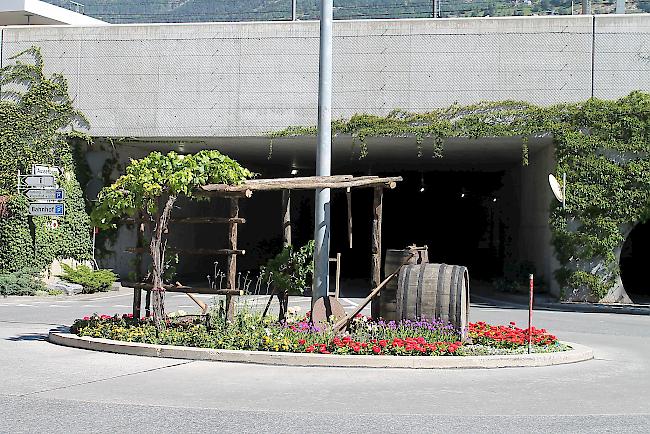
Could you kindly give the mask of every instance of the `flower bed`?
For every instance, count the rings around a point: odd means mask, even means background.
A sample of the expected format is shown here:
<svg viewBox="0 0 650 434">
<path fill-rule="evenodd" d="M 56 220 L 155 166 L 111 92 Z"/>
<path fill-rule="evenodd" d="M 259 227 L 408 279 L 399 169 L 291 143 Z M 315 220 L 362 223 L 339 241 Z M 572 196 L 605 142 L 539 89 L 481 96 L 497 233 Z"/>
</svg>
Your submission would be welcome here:
<svg viewBox="0 0 650 434">
<path fill-rule="evenodd" d="M 428 320 L 392 322 L 374 321 L 361 315 L 354 319 L 348 333 L 344 335 L 335 335 L 329 327 L 320 329 L 310 324 L 307 317 L 299 319 L 290 316 L 288 322 L 276 323 L 255 313 L 243 311 L 238 314 L 234 322 L 226 326 L 220 318 L 189 316 L 170 318 L 164 331 L 157 333 L 152 321 L 146 318 L 138 319 L 126 314 L 121 316 L 95 315 L 76 320 L 71 331 L 78 335 L 122 341 L 219 349 L 289 352 L 300 353 L 417 356 L 474 355 L 514 354 L 527 352 L 528 330 L 519 328 L 512 322 L 506 326 L 494 326 L 481 322 L 469 324 L 468 339 L 461 341 L 459 334 L 450 324 L 436 320 Z M 536 353 L 562 351 L 570 349 L 544 330 L 532 328 L 532 351 Z"/>
</svg>

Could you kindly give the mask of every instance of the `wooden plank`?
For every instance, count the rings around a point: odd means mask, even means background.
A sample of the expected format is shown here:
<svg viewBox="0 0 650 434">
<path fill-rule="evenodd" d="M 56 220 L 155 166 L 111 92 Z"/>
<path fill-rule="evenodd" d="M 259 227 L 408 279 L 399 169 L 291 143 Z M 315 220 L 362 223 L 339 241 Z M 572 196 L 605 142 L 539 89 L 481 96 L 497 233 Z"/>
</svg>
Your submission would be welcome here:
<svg viewBox="0 0 650 434">
<path fill-rule="evenodd" d="M 381 177 L 360 177 L 359 179 L 339 180 L 317 180 L 315 181 L 305 178 L 301 181 L 296 181 L 296 178 L 292 178 L 278 182 L 271 180 L 257 180 L 257 182 L 249 181 L 237 186 L 222 184 L 212 184 L 199 187 L 203 191 L 207 191 L 215 193 L 232 192 L 237 192 L 247 190 L 256 191 L 260 191 L 304 189 L 331 188 L 335 189 L 340 188 L 370 187 L 377 186 L 382 186 L 390 189 L 395 188 L 397 182 L 402 181 L 402 177 Z"/>
<path fill-rule="evenodd" d="M 353 179 L 357 179 L 352 175 L 334 175 L 330 176 L 319 176 L 297 177 L 275 178 L 257 179 L 253 179 L 245 181 L 245 184 L 249 185 L 262 184 L 279 184 L 290 183 L 294 184 L 305 183 L 310 183 L 322 181 L 336 182 L 337 181 L 345 181 Z"/>
<path fill-rule="evenodd" d="M 383 202 L 383 188 L 375 186 L 373 198 L 373 223 L 372 228 L 371 251 L 372 255 L 371 262 L 371 286 L 376 287 L 379 283 L 381 279 L 381 240 L 382 224 Z M 376 320 L 380 315 L 380 299 L 372 300 L 371 313 L 371 317 Z"/>
<path fill-rule="evenodd" d="M 243 218 L 231 218 L 209 217 L 190 217 L 188 218 L 183 218 L 171 219 L 171 223 L 180 224 L 214 224 L 212 223 L 221 224 L 230 224 L 228 223 L 243 224 L 247 221 Z"/>
<path fill-rule="evenodd" d="M 237 254 L 229 254 L 228 260 L 227 289 L 234 289 L 236 286 L 236 270 Z M 229 247 L 233 252 L 237 250 L 238 225 L 230 222 L 229 227 Z M 226 320 L 231 322 L 234 318 L 235 310 L 235 305 L 231 295 L 226 295 Z M 238 198 L 230 198 L 230 218 L 239 218 L 239 205 Z"/>
<path fill-rule="evenodd" d="M 163 286 L 167 292 L 187 293 L 193 293 L 215 295 L 243 295 L 244 291 L 239 289 L 218 289 L 207 287 L 193 287 L 181 285 L 163 285 Z M 135 288 L 135 291 L 147 290 L 147 291 L 152 289 L 153 285 L 149 283 L 122 282 L 122 286 Z"/>
<path fill-rule="evenodd" d="M 286 248 L 286 246 L 292 245 L 292 239 L 291 216 L 291 195 L 290 190 L 282 190 L 282 205 L 283 215 L 282 222 L 283 240 L 283 244 Z"/>
<path fill-rule="evenodd" d="M 245 198 L 249 198 L 253 196 L 253 191 L 247 188 L 241 189 L 235 189 L 227 191 L 221 190 L 214 191 L 210 190 L 206 190 L 202 187 L 201 187 L 195 191 L 195 194 L 199 196 L 212 197 Z"/>
<path fill-rule="evenodd" d="M 166 248 L 167 251 L 182 253 L 190 255 L 246 255 L 246 250 L 230 249 L 199 249 L 201 248 L 193 249 L 179 249 L 171 247 Z M 148 253 L 150 249 L 146 248 L 128 248 L 124 250 L 132 253 Z"/>
</svg>

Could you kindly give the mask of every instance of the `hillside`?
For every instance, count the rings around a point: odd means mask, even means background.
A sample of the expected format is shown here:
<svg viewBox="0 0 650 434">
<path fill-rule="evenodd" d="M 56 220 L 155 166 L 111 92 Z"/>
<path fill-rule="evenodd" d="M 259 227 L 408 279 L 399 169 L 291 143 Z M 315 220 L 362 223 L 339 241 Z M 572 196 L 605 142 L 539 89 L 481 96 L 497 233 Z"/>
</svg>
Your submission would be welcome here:
<svg viewBox="0 0 650 434">
<path fill-rule="evenodd" d="M 78 1 L 84 5 L 80 7 L 69 0 L 44 0 L 55 5 L 82 12 L 88 15 L 113 23 L 190 22 L 215 21 L 284 20 L 291 18 L 291 0 L 83 0 Z M 571 0 L 442 0 L 439 7 L 439 17 L 494 16 L 571 14 Z M 334 0 L 335 19 L 398 18 L 413 18 L 432 17 L 432 0 Z M 298 0 L 297 18 L 303 20 L 318 19 L 319 11 L 319 0 Z M 598 0 L 593 2 L 593 8 L 595 13 L 612 13 L 615 7 L 615 0 Z M 627 1 L 627 13 L 650 11 L 650 0 Z M 574 0 L 574 13 L 580 12 L 580 0 Z"/>
</svg>

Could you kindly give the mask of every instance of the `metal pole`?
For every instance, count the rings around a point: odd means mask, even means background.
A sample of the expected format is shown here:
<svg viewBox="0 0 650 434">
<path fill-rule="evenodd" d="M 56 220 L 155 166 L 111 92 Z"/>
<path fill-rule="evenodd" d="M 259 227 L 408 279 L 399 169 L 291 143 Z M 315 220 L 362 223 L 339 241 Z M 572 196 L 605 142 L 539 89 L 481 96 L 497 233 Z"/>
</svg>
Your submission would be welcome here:
<svg viewBox="0 0 650 434">
<path fill-rule="evenodd" d="M 296 21 L 297 17 L 297 0 L 292 0 L 291 21 Z"/>
<path fill-rule="evenodd" d="M 432 0 L 432 17 L 434 18 L 438 18 L 438 13 L 437 8 L 438 4 L 438 0 Z"/>
<path fill-rule="evenodd" d="M 321 0 L 320 23 L 319 89 L 318 106 L 318 141 L 316 159 L 316 176 L 331 176 L 331 105 L 332 83 L 332 40 L 333 0 Z M 330 188 L 316 189 L 315 206 L 315 219 L 314 238 L 315 242 L 314 261 L 314 272 L 312 298 L 312 306 L 319 297 L 327 297 L 329 291 L 329 250 L 330 228 Z"/>
<path fill-rule="evenodd" d="M 591 2 L 591 0 L 582 0 L 582 14 L 585 15 L 591 15 L 592 11 Z"/>
<path fill-rule="evenodd" d="M 533 274 L 529 274 L 529 286 L 530 290 L 529 295 L 529 308 L 528 331 L 528 353 L 531 353 L 532 329 L 532 323 L 533 301 L 534 279 Z"/>
<path fill-rule="evenodd" d="M 625 14 L 625 0 L 617 0 L 616 3 L 616 8 L 615 13 L 618 14 Z"/>
</svg>

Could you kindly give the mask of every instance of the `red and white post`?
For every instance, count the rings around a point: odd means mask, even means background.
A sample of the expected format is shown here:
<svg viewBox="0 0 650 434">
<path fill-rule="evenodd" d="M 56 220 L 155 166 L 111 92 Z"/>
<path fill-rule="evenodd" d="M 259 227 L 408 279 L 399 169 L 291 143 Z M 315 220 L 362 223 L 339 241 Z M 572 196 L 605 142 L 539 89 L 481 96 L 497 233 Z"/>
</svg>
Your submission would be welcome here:
<svg viewBox="0 0 650 434">
<path fill-rule="evenodd" d="M 529 274 L 529 306 L 528 329 L 528 353 L 531 354 L 532 334 L 532 324 L 533 302 L 534 282 L 534 278 L 533 274 Z"/>
</svg>

